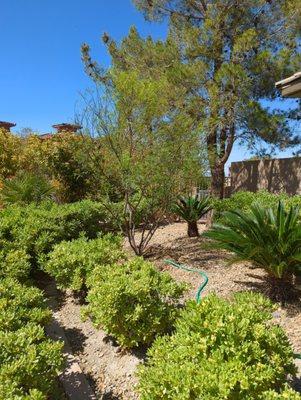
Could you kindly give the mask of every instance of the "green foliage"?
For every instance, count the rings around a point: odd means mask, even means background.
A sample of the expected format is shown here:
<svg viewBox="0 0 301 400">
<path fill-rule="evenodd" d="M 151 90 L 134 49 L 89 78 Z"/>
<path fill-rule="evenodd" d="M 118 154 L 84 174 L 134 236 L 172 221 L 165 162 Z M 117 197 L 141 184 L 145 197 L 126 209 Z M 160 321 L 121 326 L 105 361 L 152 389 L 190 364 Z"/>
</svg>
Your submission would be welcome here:
<svg viewBox="0 0 301 400">
<path fill-rule="evenodd" d="M 297 272 L 301 265 L 301 225 L 299 221 L 299 207 L 291 206 L 288 211 L 285 211 L 284 204 L 280 201 L 276 208 L 266 208 L 256 204 L 250 207 L 250 213 L 237 210 L 224 213 L 225 221 L 224 225 L 218 224 L 214 224 L 211 230 L 204 233 L 204 236 L 213 240 L 212 247 L 229 251 L 235 255 L 230 262 L 248 261 L 252 262 L 255 266 L 263 268 L 271 275 L 277 278 L 284 278 Z"/>
<path fill-rule="evenodd" d="M 26 279 L 29 274 L 31 267 L 29 256 L 23 249 L 17 250 L 9 250 L 5 249 L 0 251 L 0 279 L 6 277 L 13 277 L 19 279 Z"/>
<path fill-rule="evenodd" d="M 49 182 L 45 177 L 37 175 L 30 173 L 22 173 L 11 179 L 5 179 L 1 193 L 1 198 L 2 202 L 6 205 L 13 204 L 19 204 L 24 205 L 32 203 L 39 203 L 45 200 L 52 198 L 54 190 Z"/>
<path fill-rule="evenodd" d="M 141 400 L 195 400 L 199 399 L 208 400 L 217 399 L 240 400 L 250 400 L 263 399 L 262 394 L 272 389 L 278 392 L 283 388 L 286 381 L 287 374 L 295 374 L 296 370 L 293 361 L 293 352 L 288 340 L 282 328 L 271 323 L 272 317 L 271 313 L 274 307 L 270 301 L 258 294 L 252 293 L 239 293 L 234 296 L 232 301 L 225 300 L 213 295 L 208 296 L 198 304 L 192 301 L 187 304 L 176 323 L 176 329 L 172 335 L 158 338 L 149 350 L 147 363 L 139 368 L 139 376 L 140 380 L 139 389 Z"/>
<path fill-rule="evenodd" d="M 199 199 L 198 196 L 189 196 L 187 197 L 181 197 L 178 202 L 178 203 L 174 205 L 172 211 L 183 219 L 188 222 L 196 222 L 204 215 L 212 209 L 210 197 L 204 197 Z"/>
<path fill-rule="evenodd" d="M 17 330 L 8 332 L 0 331 L 0 390 L 4 393 L 0 393 L 5 399 L 10 398 L 6 395 L 9 394 L 11 399 L 19 398 L 16 396 L 25 395 L 31 390 L 35 389 L 41 393 L 47 394 L 51 390 L 54 379 L 62 366 L 62 355 L 61 357 L 62 344 L 58 342 L 53 342 L 45 337 L 44 331 L 42 327 L 38 325 L 29 323 Z"/>
<path fill-rule="evenodd" d="M 33 204 L 23 207 L 11 206 L 1 211 L 0 216 L 0 242 L 4 248 L 24 249 L 29 256 L 33 265 L 43 261 L 45 255 L 52 250 L 53 246 L 64 240 L 68 240 L 77 239 L 84 234 L 88 239 L 97 237 L 98 233 L 104 229 L 104 224 L 105 214 L 101 205 L 92 201 L 86 200 L 81 202 L 69 204 L 59 205 L 51 202 L 47 203 L 42 203 L 39 207 Z"/>
<path fill-rule="evenodd" d="M 301 6 L 299 1 L 293 0 L 268 1 L 264 0 L 246 0 L 237 2 L 236 0 L 133 0 L 138 9 L 142 11 L 147 19 L 156 20 L 167 20 L 169 32 L 165 43 L 158 41 L 158 59 L 152 54 L 157 70 L 157 76 L 163 75 L 186 99 L 185 107 L 201 127 L 200 131 L 206 135 L 206 143 L 212 180 L 211 190 L 216 197 L 223 197 L 224 167 L 231 153 L 234 142 L 241 143 L 256 151 L 268 148 L 293 146 L 300 143 L 300 139 L 295 135 L 294 123 L 289 124 L 289 120 L 294 118 L 293 113 L 279 111 L 276 104 L 263 105 L 262 99 L 274 100 L 281 95 L 275 88 L 275 82 L 294 73 L 300 67 L 300 54 L 299 50 Z M 124 66 L 130 65 L 140 72 L 139 77 L 147 75 L 150 69 L 147 62 L 147 45 L 150 39 L 146 38 L 142 45 L 137 41 L 132 40 L 126 56 L 119 55 L 119 62 Z M 172 47 L 174 52 L 165 53 Z"/>
<path fill-rule="evenodd" d="M 92 272 L 97 265 L 105 266 L 117 263 L 120 259 L 124 257 L 121 244 L 122 238 L 111 234 L 91 240 L 85 238 L 81 238 L 71 241 L 64 241 L 56 245 L 53 250 L 49 255 L 48 260 L 44 266 L 45 271 L 54 277 L 58 286 L 64 289 L 69 288 L 73 290 L 81 290 L 85 284 L 88 274 Z"/>
<path fill-rule="evenodd" d="M 279 393 L 273 390 L 263 393 L 263 394 L 261 398 L 263 400 L 299 400 L 301 399 L 301 395 L 299 393 L 288 387 L 285 387 L 285 389 Z"/>
<path fill-rule="evenodd" d="M 4 129 L 0 128 L 0 155 L 1 153 L 0 162 L 0 186 L 4 180 L 14 175 L 18 170 L 20 166 L 20 154 L 22 150 L 22 143 L 21 138 L 14 134 Z"/>
<path fill-rule="evenodd" d="M 30 322 L 32 323 L 45 325 L 50 320 L 50 311 L 46 308 L 46 303 L 43 297 L 43 293 L 39 289 L 18 283 L 15 279 L 9 278 L 0 280 L 0 331 L 10 331 L 19 329 Z"/>
<path fill-rule="evenodd" d="M 82 200 L 86 198 L 95 196 L 95 193 L 101 189 L 101 176 L 99 168 L 101 161 L 101 154 L 97 149 L 95 152 L 96 142 L 86 135 L 69 132 L 62 132 L 53 136 L 50 140 L 51 144 L 51 148 L 48 152 L 46 161 L 48 173 L 56 183 L 57 193 L 60 201 L 67 202 L 73 202 Z"/>
<path fill-rule="evenodd" d="M 301 205 L 301 196 L 297 196 L 289 197 L 286 193 L 274 194 L 263 190 L 256 192 L 240 191 L 232 195 L 230 198 L 220 199 L 212 198 L 212 206 L 214 209 L 214 220 L 219 222 L 223 220 L 222 214 L 227 211 L 233 211 L 237 210 L 244 211 L 250 211 L 251 206 L 256 203 L 264 207 L 276 206 L 279 200 L 283 201 L 285 205 L 288 205 L 297 204 Z"/>
<path fill-rule="evenodd" d="M 83 45 L 82 53 L 87 71 L 97 84 L 97 93 L 104 94 L 102 98 L 88 99 L 89 113 L 94 115 L 93 127 L 96 134 L 101 138 L 102 148 L 102 170 L 108 188 L 105 195 L 112 195 L 125 205 L 123 215 L 123 228 L 129 239 L 130 244 L 137 255 L 142 255 L 159 223 L 180 194 L 189 190 L 196 185 L 203 169 L 200 146 L 198 124 L 183 106 L 182 88 L 174 86 L 171 75 L 178 72 L 172 69 L 169 77 L 158 69 L 160 62 L 172 65 L 177 58 L 178 49 L 172 44 L 167 48 L 160 42 L 155 42 L 150 39 L 145 41 L 139 36 L 135 28 L 132 28 L 128 36 L 118 45 L 109 38 L 108 43 L 108 50 L 112 59 L 112 67 L 106 70 L 97 67 L 97 63 L 91 60 L 88 45 Z M 136 48 L 141 50 L 145 64 L 142 69 L 136 68 L 137 53 Z M 144 231 L 144 235 L 135 235 L 135 231 L 138 227 Z M 141 214 L 142 205 L 146 212 Z"/>
<path fill-rule="evenodd" d="M 42 292 L 36 288 L 20 284 L 12 278 L 0 280 L 0 398 L 12 400 L 17 399 L 30 399 L 35 400 L 46 399 L 53 385 L 53 381 L 63 364 L 61 352 L 63 343 L 54 342 L 46 338 L 43 327 L 49 320 L 51 313 L 46 307 Z"/>
<path fill-rule="evenodd" d="M 113 265 L 106 268 L 100 267 L 95 269 L 88 280 L 88 284 L 91 288 L 87 297 L 88 305 L 85 311 L 92 319 L 96 326 L 102 326 L 105 331 L 116 339 L 120 345 L 130 348 L 143 344 L 150 344 L 156 336 L 169 331 L 172 327 L 178 312 L 176 305 L 178 300 L 185 290 L 185 285 L 176 283 L 168 274 L 161 273 L 151 264 L 140 258 L 136 258 L 122 265 Z"/>
</svg>

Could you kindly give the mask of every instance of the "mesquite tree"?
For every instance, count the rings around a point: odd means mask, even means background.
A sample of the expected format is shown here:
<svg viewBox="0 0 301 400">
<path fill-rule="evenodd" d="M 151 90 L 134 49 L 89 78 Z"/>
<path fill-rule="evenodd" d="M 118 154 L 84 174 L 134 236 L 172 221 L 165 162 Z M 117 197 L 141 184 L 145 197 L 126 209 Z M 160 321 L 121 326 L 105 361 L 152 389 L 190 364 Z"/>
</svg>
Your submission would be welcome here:
<svg viewBox="0 0 301 400">
<path fill-rule="evenodd" d="M 176 87 L 168 78 L 160 63 L 165 63 L 168 58 L 172 61 L 173 55 L 178 49 L 172 44 L 169 49 L 162 43 L 155 42 L 150 39 L 145 42 L 133 28 L 129 36 L 119 45 L 108 37 L 103 36 L 112 60 L 111 68 L 105 70 L 91 59 L 88 45 L 82 45 L 82 54 L 87 73 L 91 76 L 98 89 L 96 95 L 97 99 L 86 102 L 92 130 L 98 138 L 99 147 L 94 147 L 103 154 L 100 168 L 107 183 L 107 193 L 102 193 L 110 199 L 105 204 L 113 216 L 119 205 L 123 207 L 121 225 L 127 236 L 132 249 L 139 255 L 143 254 L 156 229 L 179 194 L 187 191 L 196 185 L 202 166 L 200 159 L 200 143 L 195 123 L 183 103 L 187 100 L 182 94 L 182 87 Z M 141 51 L 141 64 L 138 68 L 135 64 L 137 51 Z M 142 67 L 142 56 L 144 60 L 144 67 Z"/>
<path fill-rule="evenodd" d="M 275 82 L 297 71 L 300 67 L 300 47 L 301 9 L 301 2 L 296 0 L 133 0 L 138 9 L 142 11 L 147 19 L 159 21 L 167 18 L 169 25 L 169 35 L 167 41 L 172 41 L 177 44 L 181 61 L 188 71 L 184 79 L 181 74 L 174 74 L 170 77 L 175 86 L 183 88 L 186 94 L 189 111 L 199 124 L 200 131 L 205 133 L 212 180 L 211 189 L 213 195 L 223 198 L 224 178 L 224 167 L 232 150 L 234 141 L 252 147 L 262 142 L 283 148 L 298 144 L 298 138 L 294 137 L 289 119 L 293 115 L 290 111 L 282 112 L 267 107 L 267 103 L 274 100 L 280 95 L 275 88 Z M 142 54 L 131 62 L 141 64 Z"/>
</svg>

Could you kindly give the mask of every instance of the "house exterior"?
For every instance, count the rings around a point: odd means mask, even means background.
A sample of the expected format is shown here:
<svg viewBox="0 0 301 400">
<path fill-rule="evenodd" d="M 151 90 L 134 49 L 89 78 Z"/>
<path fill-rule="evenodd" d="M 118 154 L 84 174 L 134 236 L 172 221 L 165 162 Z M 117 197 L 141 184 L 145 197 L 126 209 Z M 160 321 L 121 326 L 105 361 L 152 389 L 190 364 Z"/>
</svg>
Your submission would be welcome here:
<svg viewBox="0 0 301 400">
<path fill-rule="evenodd" d="M 283 97 L 294 98 L 301 98 L 301 71 L 296 73 L 292 76 L 280 81 L 275 84 L 276 88 L 280 90 Z"/>
</svg>

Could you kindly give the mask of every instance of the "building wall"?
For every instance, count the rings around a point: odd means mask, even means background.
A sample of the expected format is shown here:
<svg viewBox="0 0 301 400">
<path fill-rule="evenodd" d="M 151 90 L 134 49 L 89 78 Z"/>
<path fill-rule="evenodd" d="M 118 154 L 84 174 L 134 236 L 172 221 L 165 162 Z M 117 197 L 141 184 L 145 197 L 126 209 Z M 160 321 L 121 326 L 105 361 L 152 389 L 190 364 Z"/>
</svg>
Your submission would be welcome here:
<svg viewBox="0 0 301 400">
<path fill-rule="evenodd" d="M 260 160 L 252 160 L 232 163 L 230 172 L 231 174 L 231 194 L 242 190 L 255 192 L 259 190 L 266 190 L 273 193 L 285 192 L 291 195 L 297 194 L 301 195 L 301 158 L 297 157 L 293 158 L 272 159 Z"/>
</svg>

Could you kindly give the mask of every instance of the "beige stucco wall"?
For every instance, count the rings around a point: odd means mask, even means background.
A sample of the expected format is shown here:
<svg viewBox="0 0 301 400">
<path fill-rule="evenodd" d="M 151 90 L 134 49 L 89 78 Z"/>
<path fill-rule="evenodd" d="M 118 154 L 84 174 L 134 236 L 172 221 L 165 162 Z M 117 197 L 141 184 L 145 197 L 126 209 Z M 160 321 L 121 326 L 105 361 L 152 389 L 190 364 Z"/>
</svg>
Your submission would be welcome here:
<svg viewBox="0 0 301 400">
<path fill-rule="evenodd" d="M 267 190 L 274 193 L 285 192 L 291 195 L 297 194 L 301 194 L 301 158 L 297 157 L 293 158 L 274 159 L 260 160 L 252 160 L 232 163 L 230 171 L 231 175 L 231 192 L 234 193 L 241 190 L 246 190 L 255 192 L 259 190 Z"/>
</svg>

